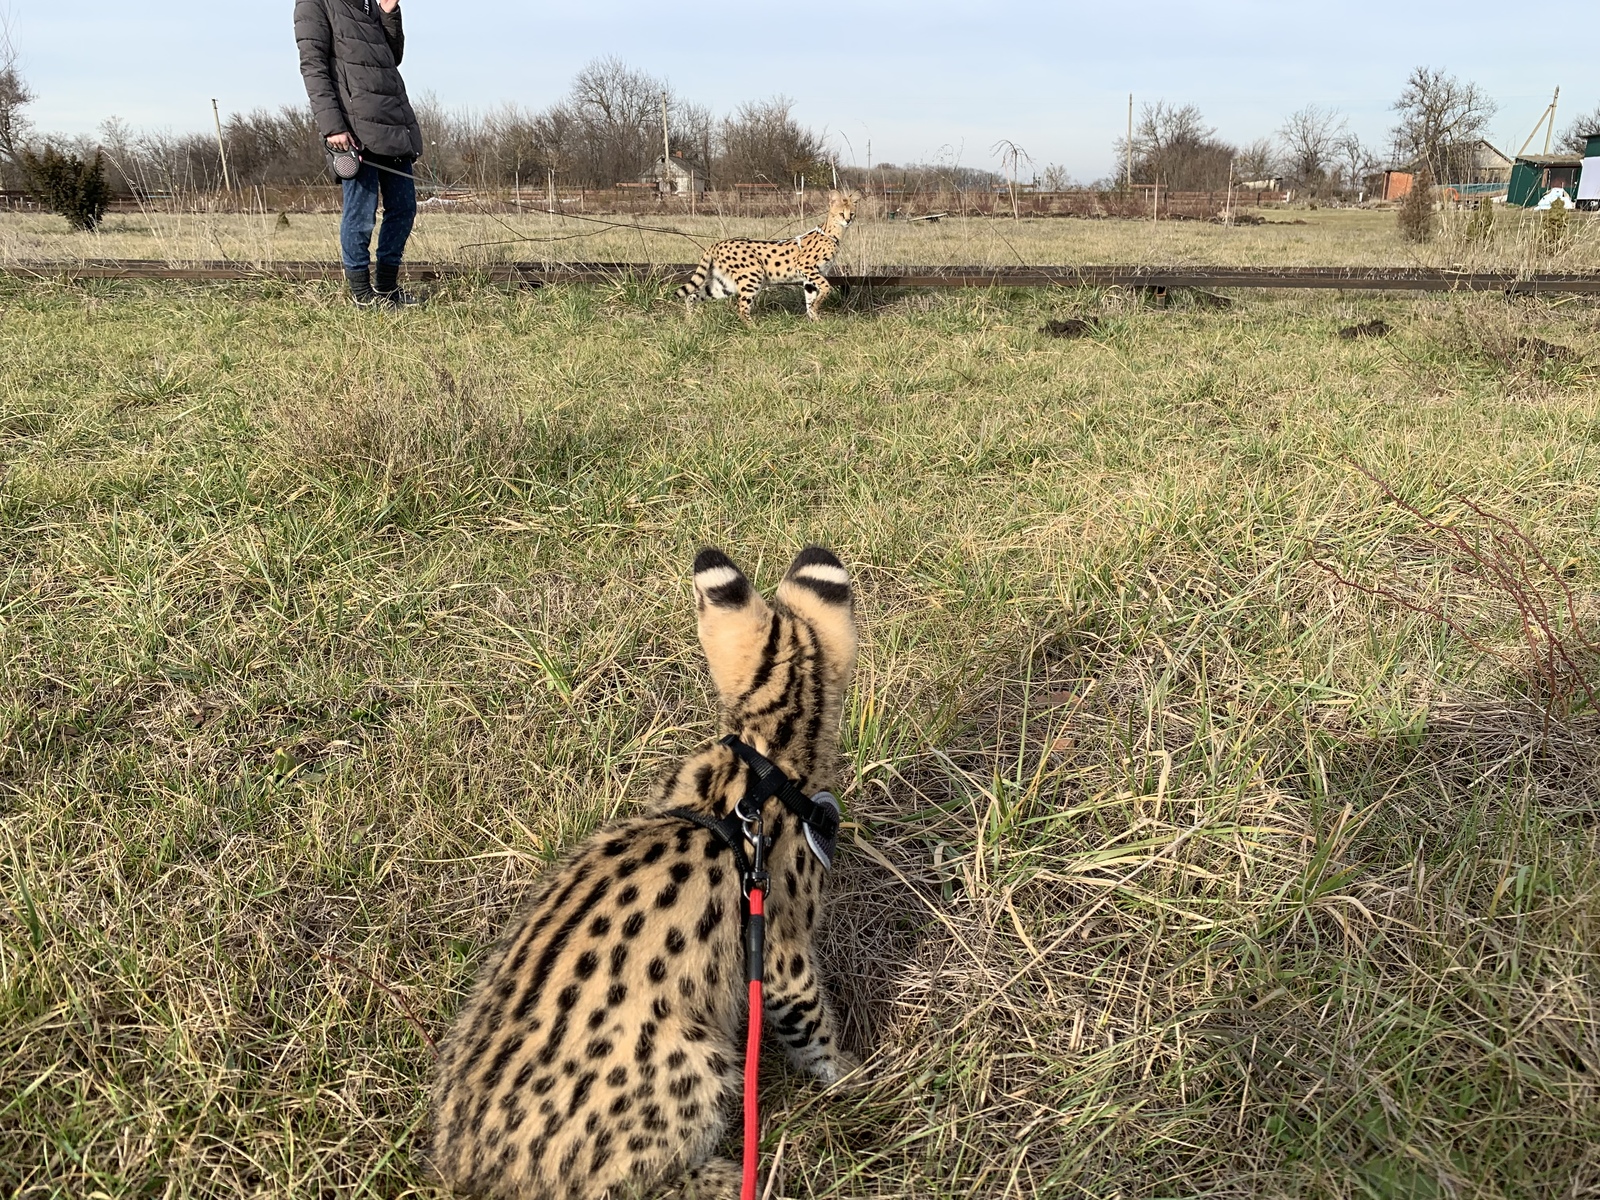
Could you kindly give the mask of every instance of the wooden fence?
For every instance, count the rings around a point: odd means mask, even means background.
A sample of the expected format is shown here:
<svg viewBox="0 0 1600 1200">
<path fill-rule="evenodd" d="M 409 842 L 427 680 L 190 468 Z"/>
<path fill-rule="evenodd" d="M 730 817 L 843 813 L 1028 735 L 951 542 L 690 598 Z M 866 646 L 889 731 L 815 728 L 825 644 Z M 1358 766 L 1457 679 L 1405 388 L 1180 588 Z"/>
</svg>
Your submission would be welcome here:
<svg viewBox="0 0 1600 1200">
<path fill-rule="evenodd" d="M 892 188 L 870 191 L 860 202 L 863 217 L 892 219 L 933 216 L 1052 218 L 1117 218 L 1214 219 L 1229 210 L 1239 213 L 1285 202 L 1285 193 L 1238 190 L 1228 192 L 1171 192 L 1138 185 L 1131 191 L 1018 191 L 1014 200 L 1008 190 L 905 191 Z M 426 211 L 542 213 L 551 209 L 588 214 L 672 215 L 703 214 L 734 218 L 817 215 L 824 205 L 815 190 L 802 195 L 786 190 L 734 187 L 691 196 L 660 196 L 646 188 L 559 189 L 449 187 L 428 179 L 425 172 L 419 180 L 419 199 Z M 338 213 L 343 195 L 337 184 L 289 186 L 254 186 L 229 192 L 189 192 L 115 196 L 111 212 L 202 213 Z M 24 191 L 0 191 L 0 211 L 39 211 L 39 205 Z"/>
</svg>

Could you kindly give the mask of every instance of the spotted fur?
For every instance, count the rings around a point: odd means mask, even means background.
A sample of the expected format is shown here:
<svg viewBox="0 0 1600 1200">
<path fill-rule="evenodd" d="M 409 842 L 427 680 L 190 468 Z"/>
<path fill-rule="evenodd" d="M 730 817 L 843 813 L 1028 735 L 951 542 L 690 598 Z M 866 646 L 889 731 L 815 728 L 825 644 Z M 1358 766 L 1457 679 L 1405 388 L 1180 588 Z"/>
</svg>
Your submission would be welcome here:
<svg viewBox="0 0 1600 1200">
<path fill-rule="evenodd" d="M 750 321 L 754 300 L 764 286 L 774 283 L 803 283 L 808 318 L 818 320 L 820 305 L 832 289 L 823 272 L 838 252 L 842 235 L 853 219 L 858 196 L 835 191 L 829 193 L 829 213 L 823 225 L 793 240 L 771 241 L 737 238 L 719 242 L 710 249 L 691 277 L 675 294 L 691 312 L 697 302 L 737 296 L 739 316 Z"/>
<path fill-rule="evenodd" d="M 742 891 L 732 852 L 712 833 L 665 810 L 682 808 L 721 818 L 745 795 L 749 769 L 727 747 L 712 743 L 669 769 L 655 788 L 655 812 L 605 827 L 544 875 L 486 965 L 442 1048 L 433 1089 L 432 1165 L 447 1184 L 463 1191 L 517 1200 L 619 1200 L 676 1186 L 679 1195 L 730 1200 L 740 1191 L 738 1165 L 712 1155 L 741 1084 L 746 994 L 741 935 Z M 850 578 L 834 554 L 813 546 L 796 557 L 769 606 L 724 553 L 704 550 L 693 564 L 699 635 L 722 706 L 721 727 L 769 757 L 809 795 L 821 790 L 836 759 L 841 702 L 855 658 L 856 639 Z M 795 818 L 774 798 L 762 812 L 769 837 L 765 1020 L 796 1066 L 831 1084 L 860 1065 L 840 1047 L 832 1008 L 820 988 L 812 940 L 823 898 L 824 872 Z"/>
</svg>

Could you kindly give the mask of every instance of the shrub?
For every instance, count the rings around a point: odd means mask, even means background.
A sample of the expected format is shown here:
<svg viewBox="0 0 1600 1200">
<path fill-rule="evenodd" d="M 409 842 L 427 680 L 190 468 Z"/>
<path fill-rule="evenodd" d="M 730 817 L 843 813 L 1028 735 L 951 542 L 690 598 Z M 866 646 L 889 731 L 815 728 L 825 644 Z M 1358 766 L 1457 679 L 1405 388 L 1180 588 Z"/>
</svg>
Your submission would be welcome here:
<svg viewBox="0 0 1600 1200">
<path fill-rule="evenodd" d="M 1560 249 L 1567 240 L 1571 229 L 1568 207 L 1564 201 L 1557 199 L 1544 213 L 1540 227 L 1540 240 L 1547 252 L 1553 253 Z"/>
<path fill-rule="evenodd" d="M 102 155 L 97 151 L 90 160 L 62 152 L 47 145 L 41 154 L 22 148 L 18 155 L 19 162 L 32 190 L 44 206 L 67 219 L 75 229 L 93 231 L 102 220 L 110 200 L 111 190 L 104 172 Z"/>
<path fill-rule="evenodd" d="M 1403 240 L 1414 243 L 1423 243 L 1430 239 L 1434 231 L 1435 218 L 1433 207 L 1433 179 L 1430 171 L 1425 167 L 1416 174 L 1411 189 L 1402 200 L 1397 215 L 1399 229 Z"/>
<path fill-rule="evenodd" d="M 1477 245 L 1486 244 L 1492 240 L 1495 214 L 1493 202 L 1489 197 L 1483 197 L 1473 211 L 1466 227 L 1465 236 L 1467 243 Z"/>
</svg>

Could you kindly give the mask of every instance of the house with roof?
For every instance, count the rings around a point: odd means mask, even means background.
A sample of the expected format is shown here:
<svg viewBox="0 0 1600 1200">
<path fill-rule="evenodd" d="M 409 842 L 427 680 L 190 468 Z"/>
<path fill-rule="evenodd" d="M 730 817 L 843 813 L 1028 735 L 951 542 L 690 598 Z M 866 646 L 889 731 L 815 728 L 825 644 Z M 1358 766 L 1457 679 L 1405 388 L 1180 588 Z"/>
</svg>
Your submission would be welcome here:
<svg viewBox="0 0 1600 1200">
<path fill-rule="evenodd" d="M 707 189 L 706 173 L 700 165 L 685 158 L 682 152 L 675 152 L 671 157 L 657 156 L 652 166 L 639 176 L 639 183 L 654 187 L 660 195 L 703 195 Z"/>
</svg>

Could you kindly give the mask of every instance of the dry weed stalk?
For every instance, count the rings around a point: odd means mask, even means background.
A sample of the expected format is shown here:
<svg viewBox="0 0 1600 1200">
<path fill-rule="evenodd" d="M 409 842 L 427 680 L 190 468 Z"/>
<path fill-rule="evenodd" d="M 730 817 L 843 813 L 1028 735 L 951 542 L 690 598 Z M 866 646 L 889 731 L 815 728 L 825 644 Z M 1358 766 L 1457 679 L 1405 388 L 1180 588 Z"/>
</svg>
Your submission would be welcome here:
<svg viewBox="0 0 1600 1200">
<path fill-rule="evenodd" d="M 1552 717 L 1569 715 L 1580 693 L 1592 709 L 1600 700 L 1585 671 L 1600 657 L 1600 646 L 1584 634 L 1573 591 L 1531 537 L 1514 521 L 1458 494 L 1452 497 L 1482 522 L 1482 537 L 1476 541 L 1457 528 L 1432 519 L 1399 496 L 1389 482 L 1357 462 L 1350 465 L 1374 483 L 1392 503 L 1417 520 L 1459 567 L 1480 573 L 1517 612 L 1532 666 L 1474 636 L 1461 622 L 1447 613 L 1439 602 L 1415 599 L 1389 583 L 1364 583 L 1350 578 L 1314 554 L 1310 561 L 1341 585 L 1384 599 L 1445 625 L 1479 652 L 1497 659 L 1545 690 L 1544 727 L 1547 733 Z M 1535 579 L 1536 567 L 1549 577 L 1562 597 L 1553 605 L 1548 590 Z M 1566 607 L 1565 630 L 1556 610 Z"/>
</svg>

